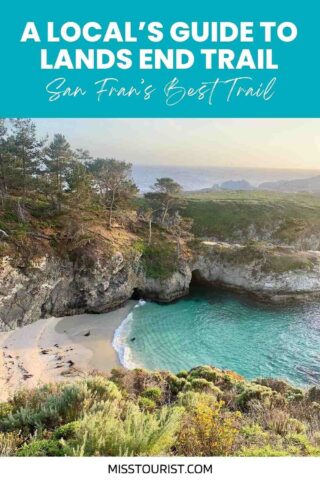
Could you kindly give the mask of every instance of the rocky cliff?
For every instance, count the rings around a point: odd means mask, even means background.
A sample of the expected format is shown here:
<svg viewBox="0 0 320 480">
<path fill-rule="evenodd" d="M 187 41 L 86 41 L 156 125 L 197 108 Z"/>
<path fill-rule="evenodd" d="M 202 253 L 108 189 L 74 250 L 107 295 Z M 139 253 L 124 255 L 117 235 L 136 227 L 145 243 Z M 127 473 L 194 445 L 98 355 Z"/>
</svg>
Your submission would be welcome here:
<svg viewBox="0 0 320 480">
<path fill-rule="evenodd" d="M 192 268 L 197 278 L 212 284 L 216 283 L 253 293 L 267 298 L 274 301 L 280 300 L 305 299 L 312 298 L 320 294 L 320 251 L 299 251 L 289 247 L 280 247 L 256 245 L 241 246 L 236 244 L 232 245 L 224 243 L 204 242 L 193 263 Z"/>
<path fill-rule="evenodd" d="M 0 330 L 6 330 L 30 323 L 42 317 L 68 315 L 89 312 L 97 313 L 116 308 L 133 296 L 134 292 L 140 295 L 157 301 L 168 302 L 187 294 L 193 273 L 195 278 L 214 284 L 218 283 L 276 299 L 316 295 L 320 292 L 320 252 L 300 252 L 284 247 L 266 247 L 231 245 L 221 243 L 205 242 L 195 248 L 191 257 L 181 262 L 174 273 L 166 278 L 151 278 L 146 275 L 140 253 L 133 250 L 129 256 L 119 251 L 106 255 L 93 248 L 78 252 L 73 259 L 48 254 L 35 258 L 26 264 L 20 265 L 7 256 L 0 259 Z"/>
<path fill-rule="evenodd" d="M 147 278 L 141 265 L 139 253 L 133 253 L 128 259 L 120 252 L 115 253 L 107 259 L 96 251 L 91 251 L 89 255 L 82 251 L 74 261 L 56 256 L 47 255 L 30 261 L 28 265 L 16 266 L 10 257 L 0 258 L 0 330 L 7 330 L 27 324 L 44 317 L 78 314 L 86 312 L 97 313 L 105 312 L 118 307 L 131 298 L 134 292 L 151 299 L 163 302 L 171 301 L 186 294 L 191 280 L 191 271 L 187 265 L 181 265 L 181 269 L 173 273 L 171 277 L 164 279 Z"/>
</svg>

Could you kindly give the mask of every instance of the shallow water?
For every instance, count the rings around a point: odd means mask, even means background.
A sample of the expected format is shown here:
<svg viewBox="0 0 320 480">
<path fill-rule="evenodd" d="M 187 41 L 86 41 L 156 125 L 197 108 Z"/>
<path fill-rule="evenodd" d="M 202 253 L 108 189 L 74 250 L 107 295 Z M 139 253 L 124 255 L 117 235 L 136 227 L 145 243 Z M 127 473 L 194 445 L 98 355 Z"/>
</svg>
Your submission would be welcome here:
<svg viewBox="0 0 320 480">
<path fill-rule="evenodd" d="M 141 366 L 151 369 L 167 369 L 175 372 L 202 364 L 211 364 L 221 368 L 234 370 L 250 379 L 258 377 L 274 377 L 286 379 L 297 385 L 304 386 L 320 383 L 320 303 L 281 307 L 262 304 L 226 291 L 215 291 L 204 288 L 196 288 L 189 297 L 168 305 L 160 305 L 149 302 L 141 302 L 129 315 L 116 332 L 113 344 L 118 352 L 121 362 L 128 367 Z"/>
</svg>

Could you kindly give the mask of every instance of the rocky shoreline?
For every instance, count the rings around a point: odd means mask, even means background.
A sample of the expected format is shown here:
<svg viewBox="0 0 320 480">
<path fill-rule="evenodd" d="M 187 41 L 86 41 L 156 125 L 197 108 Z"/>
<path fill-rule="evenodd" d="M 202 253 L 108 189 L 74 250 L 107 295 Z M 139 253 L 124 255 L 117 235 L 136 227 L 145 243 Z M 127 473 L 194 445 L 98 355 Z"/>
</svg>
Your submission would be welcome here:
<svg viewBox="0 0 320 480">
<path fill-rule="evenodd" d="M 98 251 L 93 249 L 88 253 L 81 252 L 74 261 L 51 255 L 46 255 L 29 261 L 28 265 L 21 265 L 8 257 L 1 258 L 0 279 L 0 331 L 7 331 L 33 322 L 41 318 L 56 317 L 86 313 L 102 313 L 118 308 L 134 296 L 139 296 L 159 302 L 170 302 L 188 294 L 191 281 L 205 282 L 213 287 L 220 286 L 251 294 L 264 301 L 285 302 L 314 300 L 320 297 L 320 251 L 307 251 L 303 252 L 287 247 L 256 247 L 207 241 L 199 243 L 189 258 L 180 260 L 178 268 L 168 278 L 153 278 L 146 276 L 141 260 L 141 254 L 133 252 L 129 258 L 119 251 L 107 258 Z"/>
</svg>

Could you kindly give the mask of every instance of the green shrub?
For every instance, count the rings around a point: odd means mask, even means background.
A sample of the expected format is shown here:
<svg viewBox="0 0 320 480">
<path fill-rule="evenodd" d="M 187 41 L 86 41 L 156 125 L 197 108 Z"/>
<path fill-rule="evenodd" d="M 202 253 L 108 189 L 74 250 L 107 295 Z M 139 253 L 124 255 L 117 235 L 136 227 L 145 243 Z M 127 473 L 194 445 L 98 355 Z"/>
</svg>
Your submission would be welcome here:
<svg viewBox="0 0 320 480">
<path fill-rule="evenodd" d="M 277 392 L 281 394 L 285 394 L 292 388 L 289 384 L 282 380 L 270 378 L 260 378 L 255 380 L 255 383 L 268 387 Z"/>
<path fill-rule="evenodd" d="M 78 433 L 79 442 L 78 449 L 73 450 L 75 455 L 85 455 L 118 456 L 135 455 L 139 456 L 146 455 L 164 455 L 169 452 L 174 443 L 175 438 L 179 428 L 182 411 L 176 407 L 164 407 L 159 411 L 152 413 L 141 411 L 138 406 L 128 401 L 123 407 L 122 411 L 112 403 L 106 401 L 105 408 L 95 414 L 85 417 L 81 423 L 81 427 Z"/>
<path fill-rule="evenodd" d="M 10 414 L 12 413 L 13 407 L 11 403 L 7 402 L 3 402 L 1 403 L 0 404 L 0 419 L 6 417 Z"/>
<path fill-rule="evenodd" d="M 33 406 L 33 397 L 27 401 L 27 406 L 20 409 L 4 418 L 0 419 L 0 430 L 7 432 L 17 430 L 21 430 L 25 435 L 32 434 L 36 431 L 41 431 L 44 429 L 53 429 L 62 424 L 70 422 L 76 419 L 83 411 L 85 400 L 90 397 L 87 389 L 83 383 L 77 383 L 73 385 L 63 385 L 59 391 L 55 394 L 50 393 L 47 397 L 43 397 L 43 403 L 38 404 L 38 397 Z"/>
<path fill-rule="evenodd" d="M 251 424 L 242 426 L 240 432 L 243 437 L 252 441 L 255 443 L 259 440 L 264 440 L 268 437 L 268 433 L 264 431 L 260 425 L 256 423 Z"/>
<path fill-rule="evenodd" d="M 178 400 L 177 404 L 183 407 L 186 411 L 190 411 L 194 409 L 198 404 L 202 403 L 207 405 L 211 405 L 213 407 L 216 401 L 215 397 L 209 394 L 203 392 L 189 391 L 185 391 L 178 394 Z"/>
<path fill-rule="evenodd" d="M 144 410 L 149 411 L 151 412 L 155 410 L 156 406 L 156 402 L 150 398 L 142 396 L 139 396 L 138 399 L 138 403 L 141 409 Z"/>
<path fill-rule="evenodd" d="M 168 383 L 170 390 L 171 394 L 174 396 L 178 395 L 178 393 L 185 389 L 189 387 L 191 388 L 191 384 L 184 378 L 180 378 L 180 377 L 174 375 L 170 375 L 168 378 Z"/>
<path fill-rule="evenodd" d="M 22 448 L 17 451 L 17 456 L 22 457 L 57 457 L 65 455 L 63 447 L 61 443 L 55 440 L 34 440 L 29 443 L 25 444 Z"/>
<path fill-rule="evenodd" d="M 290 401 L 302 400 L 304 397 L 304 392 L 302 389 L 294 387 L 282 380 L 269 378 L 263 378 L 261 379 L 257 379 L 254 383 L 262 385 L 270 388 L 274 391 L 277 392 Z"/>
<path fill-rule="evenodd" d="M 193 378 L 202 378 L 208 381 L 210 381 L 214 383 L 217 379 L 221 377 L 222 373 L 215 369 L 209 366 L 201 366 L 190 370 L 189 375 L 188 377 Z"/>
<path fill-rule="evenodd" d="M 144 253 L 146 248 L 146 243 L 145 245 L 144 241 L 140 239 L 133 243 L 132 247 L 134 251 L 140 254 L 142 254 Z"/>
<path fill-rule="evenodd" d="M 292 433 L 287 435 L 285 439 L 286 441 L 287 446 L 291 446 L 295 447 L 301 451 L 301 449 L 305 450 L 309 445 L 309 441 L 307 437 L 303 434 L 298 434 L 294 433 L 293 435 Z"/>
<path fill-rule="evenodd" d="M 188 371 L 184 370 L 183 370 L 179 372 L 175 375 L 179 378 L 185 378 L 185 380 L 188 376 Z"/>
<path fill-rule="evenodd" d="M 290 418 L 288 421 L 288 431 L 299 434 L 305 433 L 306 431 L 306 425 L 301 421 L 295 418 Z"/>
<path fill-rule="evenodd" d="M 267 402 L 272 398 L 273 392 L 269 387 L 265 387 L 261 385 L 252 383 L 250 384 L 241 384 L 240 389 L 240 393 L 236 397 L 236 403 L 241 409 L 245 410 L 249 407 L 249 402 L 253 400 L 257 400 L 263 403 Z"/>
<path fill-rule="evenodd" d="M 127 372 L 124 368 L 112 368 L 110 372 L 110 380 L 118 386 L 122 385 L 121 384 L 121 382 L 125 376 Z"/>
<path fill-rule="evenodd" d="M 11 401 L 13 408 L 13 413 L 17 412 L 21 408 L 26 408 L 35 409 L 39 408 L 46 400 L 50 395 L 58 395 L 62 388 L 61 384 L 48 384 L 34 389 L 30 389 L 24 388 L 15 392 Z"/>
<path fill-rule="evenodd" d="M 149 399 L 154 401 L 155 402 L 160 402 L 162 396 L 162 392 L 160 388 L 158 387 L 148 387 L 142 392 L 141 396 Z"/>
<path fill-rule="evenodd" d="M 84 380 L 84 384 L 92 395 L 99 400 L 120 400 L 122 396 L 117 386 L 113 382 L 108 380 L 101 376 L 93 376 L 95 377 L 90 377 Z"/>
<path fill-rule="evenodd" d="M 222 394 L 222 391 L 211 382 L 203 378 L 195 378 L 191 380 L 191 387 L 193 390 L 202 392 L 211 393 L 218 396 Z"/>
<path fill-rule="evenodd" d="M 286 396 L 289 401 L 299 401 L 304 399 L 304 394 L 303 390 L 296 388 L 292 388 L 290 389 L 289 389 Z"/>
<path fill-rule="evenodd" d="M 261 425 L 257 422 L 253 422 L 251 423 L 246 423 L 242 425 L 239 431 L 239 435 L 238 440 L 240 447 L 240 452 L 247 448 L 261 449 L 268 445 L 272 444 L 273 437 L 270 433 L 264 430 Z"/>
<path fill-rule="evenodd" d="M 53 436 L 54 439 L 58 440 L 62 439 L 67 440 L 75 438 L 76 434 L 78 431 L 80 426 L 80 422 L 78 420 L 63 425 L 59 427 L 54 431 Z"/>
<path fill-rule="evenodd" d="M 320 449 L 312 444 L 306 434 L 298 433 L 291 433 L 284 438 L 288 448 L 293 447 L 297 454 L 303 455 L 307 455 L 320 456 Z"/>
<path fill-rule="evenodd" d="M 288 456 L 292 455 L 288 452 L 279 448 L 276 448 L 271 445 L 266 445 L 262 447 L 251 446 L 249 447 L 244 447 L 240 449 L 237 453 L 238 456 L 249 457 L 281 457 Z"/>
</svg>

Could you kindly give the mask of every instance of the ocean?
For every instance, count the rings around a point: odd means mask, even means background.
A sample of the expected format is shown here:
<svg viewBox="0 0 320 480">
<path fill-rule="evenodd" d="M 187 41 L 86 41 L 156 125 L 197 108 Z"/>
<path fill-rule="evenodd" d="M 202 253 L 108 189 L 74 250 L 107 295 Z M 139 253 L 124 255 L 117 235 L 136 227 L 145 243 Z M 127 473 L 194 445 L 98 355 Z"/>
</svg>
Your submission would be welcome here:
<svg viewBox="0 0 320 480">
<path fill-rule="evenodd" d="M 168 177 L 172 178 L 180 184 L 184 190 L 189 191 L 212 187 L 215 184 L 219 184 L 225 181 L 232 180 L 246 180 L 255 187 L 264 182 L 271 181 L 300 179 L 315 176 L 320 174 L 320 170 L 306 170 L 270 169 L 266 168 L 264 169 L 221 167 L 195 167 L 151 165 L 133 165 L 133 178 L 141 191 L 144 192 L 148 191 L 157 178 L 162 177 Z"/>
<path fill-rule="evenodd" d="M 248 297 L 221 290 L 201 287 L 193 289 L 188 297 L 167 305 L 153 303 L 141 300 L 117 329 L 114 337 L 113 344 L 123 365 L 128 368 L 142 367 L 153 370 L 168 370 L 176 372 L 207 364 L 236 371 L 249 379 L 260 377 L 282 378 L 296 385 L 305 387 L 319 384 L 320 378 L 319 350 L 320 330 L 319 303 L 284 306 L 267 305 L 254 301 Z"/>
</svg>

